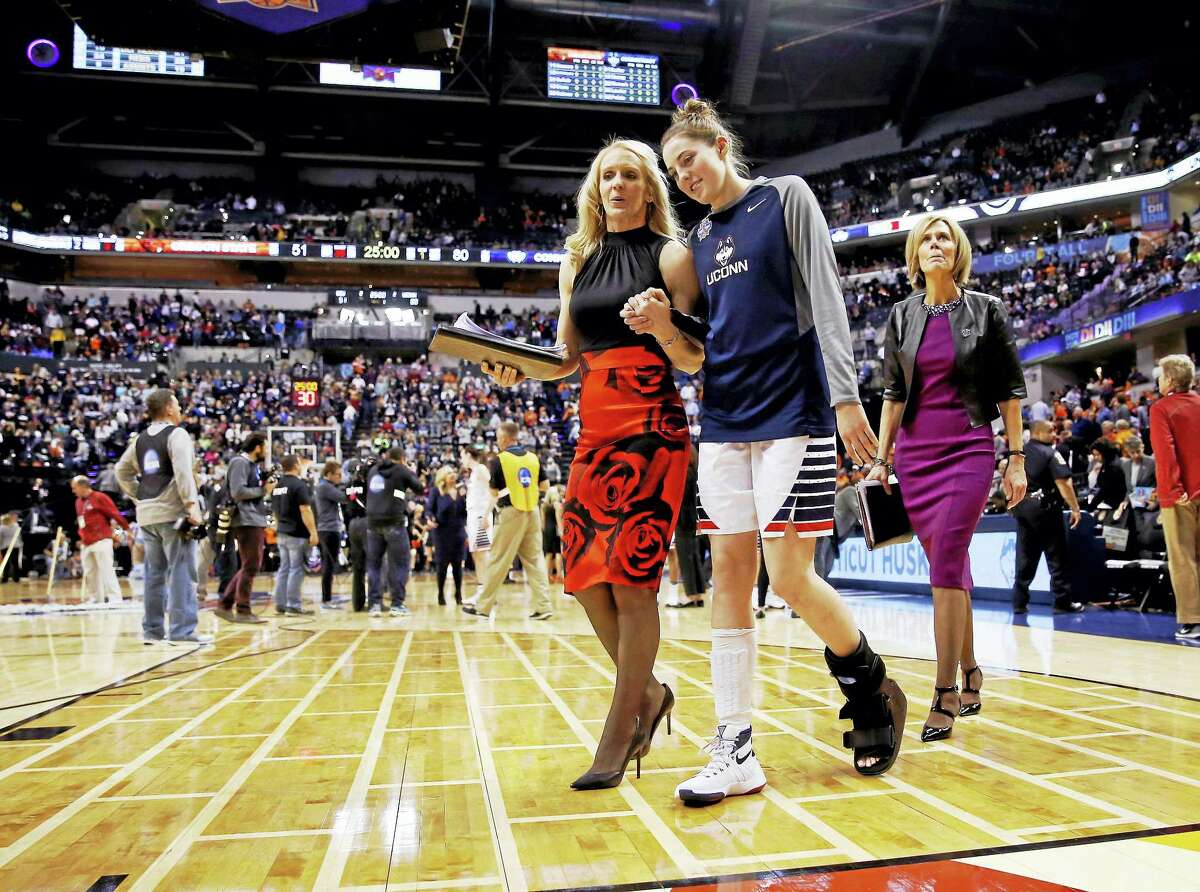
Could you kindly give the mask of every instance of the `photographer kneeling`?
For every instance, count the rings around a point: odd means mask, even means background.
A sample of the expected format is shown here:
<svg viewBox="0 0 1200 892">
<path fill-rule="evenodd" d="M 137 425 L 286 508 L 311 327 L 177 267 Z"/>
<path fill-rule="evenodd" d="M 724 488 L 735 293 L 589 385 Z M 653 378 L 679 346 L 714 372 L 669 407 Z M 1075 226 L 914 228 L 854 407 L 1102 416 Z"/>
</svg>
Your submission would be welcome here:
<svg viewBox="0 0 1200 892">
<path fill-rule="evenodd" d="M 123 492 L 136 501 L 136 516 L 145 544 L 145 564 L 143 639 L 148 646 L 164 640 L 164 594 L 169 618 L 170 643 L 209 644 L 213 637 L 197 635 L 196 569 L 195 554 L 196 531 L 203 535 L 204 519 L 199 510 L 197 490 L 193 474 L 194 450 L 191 438 L 181 425 L 182 415 L 178 400 L 169 389 L 156 389 L 146 402 L 150 423 L 144 431 L 134 437 L 115 467 L 116 479 Z"/>
</svg>

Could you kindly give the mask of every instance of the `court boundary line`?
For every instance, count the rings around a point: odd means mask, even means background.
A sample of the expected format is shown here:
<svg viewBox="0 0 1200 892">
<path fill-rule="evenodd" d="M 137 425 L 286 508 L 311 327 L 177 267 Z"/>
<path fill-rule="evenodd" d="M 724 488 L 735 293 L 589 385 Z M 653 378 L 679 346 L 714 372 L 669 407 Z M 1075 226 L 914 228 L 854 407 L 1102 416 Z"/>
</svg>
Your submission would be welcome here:
<svg viewBox="0 0 1200 892">
<path fill-rule="evenodd" d="M 411 632 L 406 634 L 393 663 L 391 676 L 385 684 L 384 700 L 388 705 L 386 709 L 382 703 L 378 708 L 362 753 L 358 754 L 359 762 L 354 777 L 341 805 L 341 809 L 352 812 L 364 808 L 369 792 L 370 781 L 376 769 L 385 738 L 395 692 L 399 687 L 414 636 Z M 350 822 L 333 828 L 335 832 L 326 848 L 313 883 L 315 888 L 339 888 L 351 853 L 351 843 L 357 828 Z M 390 845 L 388 855 L 388 867 L 385 876 L 385 887 L 390 879 L 392 849 Z M 333 686 L 326 685 L 325 690 Z"/>
<path fill-rule="evenodd" d="M 513 892 L 526 892 L 528 885 L 525 868 L 520 859 L 520 851 L 513 833 L 491 749 L 491 741 L 482 710 L 467 682 L 470 677 L 468 659 L 460 631 L 450 632 L 461 677 L 464 683 L 464 697 L 478 764 L 480 768 L 484 807 L 492 837 L 495 862 L 504 885 Z"/>
</svg>

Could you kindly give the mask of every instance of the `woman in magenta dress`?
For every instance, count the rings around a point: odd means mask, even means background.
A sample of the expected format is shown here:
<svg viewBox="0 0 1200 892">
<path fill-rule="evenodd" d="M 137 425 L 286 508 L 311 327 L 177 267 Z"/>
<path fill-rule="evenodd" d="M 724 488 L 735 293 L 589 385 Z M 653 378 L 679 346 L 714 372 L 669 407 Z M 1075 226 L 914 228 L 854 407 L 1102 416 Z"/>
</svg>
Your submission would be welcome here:
<svg viewBox="0 0 1200 892">
<path fill-rule="evenodd" d="M 933 598 L 937 672 L 933 705 L 921 735 L 925 742 L 949 737 L 956 717 L 977 714 L 981 708 L 980 690 L 983 677 L 974 657 L 971 606 L 972 579 L 968 549 L 989 493 L 995 467 L 991 422 L 1003 416 L 1010 453 L 1003 485 L 1010 509 L 1024 498 L 1026 487 L 1020 404 L 1027 391 L 1006 311 L 999 299 L 963 289 L 971 267 L 971 246 L 961 227 L 947 216 L 931 214 L 916 222 L 905 243 L 909 279 L 919 291 L 894 306 L 886 326 L 884 365 L 885 389 L 878 452 L 868 478 L 883 481 L 886 489 L 889 472 L 895 470 L 912 525 L 928 557 Z M 956 680 L 960 668 L 964 676 L 961 694 Z M 888 459 L 895 443 L 895 467 Z"/>
</svg>

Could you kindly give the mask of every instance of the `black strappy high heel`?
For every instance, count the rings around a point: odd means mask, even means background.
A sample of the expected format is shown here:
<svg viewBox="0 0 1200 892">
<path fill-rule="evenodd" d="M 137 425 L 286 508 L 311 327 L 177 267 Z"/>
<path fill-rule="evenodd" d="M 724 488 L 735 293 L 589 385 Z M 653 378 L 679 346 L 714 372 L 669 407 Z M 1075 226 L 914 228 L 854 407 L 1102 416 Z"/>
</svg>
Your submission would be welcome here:
<svg viewBox="0 0 1200 892">
<path fill-rule="evenodd" d="M 975 667 L 964 671 L 962 693 L 966 693 L 981 694 L 981 687 L 984 677 L 981 669 L 977 664 Z M 981 711 L 982 706 L 981 702 L 969 704 L 961 704 L 959 714 L 962 717 L 976 715 Z M 972 673 L 979 673 L 979 687 L 971 687 L 970 682 Z"/>
<path fill-rule="evenodd" d="M 675 704 L 675 697 L 669 686 L 664 683 L 664 698 L 658 713 L 651 723 L 648 735 L 644 746 L 639 754 L 639 758 L 645 758 L 649 753 L 654 736 L 659 725 L 665 717 L 667 734 L 671 735 L 671 713 Z"/>
<path fill-rule="evenodd" d="M 586 773 L 572 783 L 571 787 L 576 790 L 591 790 L 617 787 L 621 782 L 626 771 L 630 760 L 635 760 L 636 768 L 636 777 L 640 779 L 642 758 L 641 751 L 647 744 L 647 739 L 641 734 L 641 721 L 640 716 L 635 716 L 635 729 L 628 753 L 622 765 L 618 770 L 610 772 L 590 772 Z"/>
<path fill-rule="evenodd" d="M 953 721 L 957 718 L 956 714 L 941 706 L 943 695 L 950 693 L 959 693 L 957 684 L 950 687 L 935 687 L 935 696 L 930 712 L 937 712 L 951 719 L 951 725 L 944 727 L 934 727 L 926 723 L 922 728 L 921 737 L 922 742 L 931 742 L 947 738 L 951 735 L 953 728 Z"/>
</svg>

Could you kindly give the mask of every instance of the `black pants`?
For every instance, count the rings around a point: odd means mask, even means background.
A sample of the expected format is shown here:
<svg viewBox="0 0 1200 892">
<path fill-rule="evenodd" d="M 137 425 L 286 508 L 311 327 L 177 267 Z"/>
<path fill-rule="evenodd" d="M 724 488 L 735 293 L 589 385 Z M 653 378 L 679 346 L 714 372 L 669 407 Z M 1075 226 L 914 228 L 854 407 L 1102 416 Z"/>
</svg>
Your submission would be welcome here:
<svg viewBox="0 0 1200 892">
<path fill-rule="evenodd" d="M 685 594 L 691 598 L 702 597 L 707 590 L 707 582 L 701 557 L 699 541 L 694 531 L 687 531 L 677 528 L 675 535 L 675 546 L 681 581 Z"/>
<path fill-rule="evenodd" d="M 461 602 L 464 552 L 461 545 L 457 548 L 435 546 L 435 558 L 439 603 L 444 600 L 444 588 L 448 570 L 452 572 L 452 576 L 455 588 L 455 602 Z"/>
<path fill-rule="evenodd" d="M 383 568 L 385 554 L 388 562 L 388 575 L 386 586 L 390 593 L 390 605 L 395 608 L 404 604 L 410 568 L 411 544 L 407 527 L 403 523 L 384 526 L 368 524 L 366 536 L 366 553 L 369 606 L 382 606 L 384 586 Z"/>
<path fill-rule="evenodd" d="M 336 531 L 319 531 L 318 535 L 322 559 L 322 603 L 330 603 L 332 599 L 332 585 L 334 576 L 338 566 L 341 544 L 341 533 Z"/>
<path fill-rule="evenodd" d="M 352 574 L 352 599 L 353 609 L 360 612 L 366 608 L 366 589 L 365 582 L 366 560 L 366 535 L 368 523 L 364 516 L 350 521 L 348 528 L 349 551 Z"/>
<path fill-rule="evenodd" d="M 1012 594 L 1012 603 L 1015 608 L 1026 609 L 1029 602 L 1029 589 L 1037 570 L 1041 556 L 1045 553 L 1051 579 L 1051 588 L 1056 605 L 1062 606 L 1073 600 L 1068 573 L 1068 554 L 1065 522 L 1061 511 L 1052 509 L 1033 512 L 1027 517 L 1017 517 L 1017 544 L 1016 573 Z"/>
</svg>

